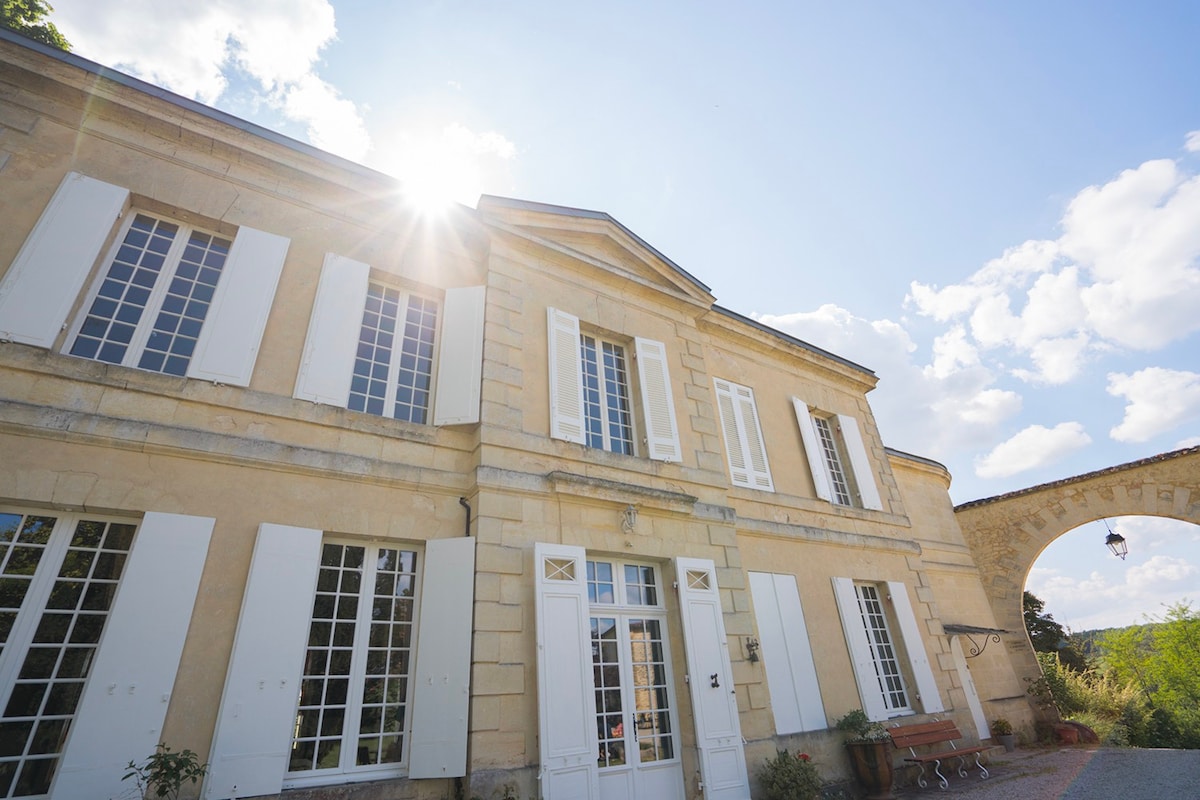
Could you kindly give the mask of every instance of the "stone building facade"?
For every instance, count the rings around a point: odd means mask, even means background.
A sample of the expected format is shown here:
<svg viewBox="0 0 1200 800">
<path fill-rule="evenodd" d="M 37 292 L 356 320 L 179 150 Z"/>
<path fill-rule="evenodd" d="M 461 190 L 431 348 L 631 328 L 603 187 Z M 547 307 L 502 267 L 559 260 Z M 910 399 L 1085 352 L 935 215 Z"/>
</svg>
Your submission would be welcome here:
<svg viewBox="0 0 1200 800">
<path fill-rule="evenodd" d="M 833 719 L 859 706 L 881 721 L 951 715 L 971 738 L 988 738 L 987 719 L 1031 717 L 1003 648 L 973 654 L 962 636 L 996 628 L 987 595 L 953 512 L 943 466 L 884 446 L 866 397 L 877 381 L 872 371 L 719 306 L 706 285 L 605 213 L 492 197 L 433 219 L 404 210 L 392 179 L 86 61 L 0 33 L 0 634 L 0 797 L 119 797 L 125 765 L 165 744 L 197 751 L 210 765 L 202 797 L 486 798 L 508 785 L 521 798 L 749 798 L 760 763 L 784 746 L 808 751 L 829 779 L 846 773 Z"/>
</svg>

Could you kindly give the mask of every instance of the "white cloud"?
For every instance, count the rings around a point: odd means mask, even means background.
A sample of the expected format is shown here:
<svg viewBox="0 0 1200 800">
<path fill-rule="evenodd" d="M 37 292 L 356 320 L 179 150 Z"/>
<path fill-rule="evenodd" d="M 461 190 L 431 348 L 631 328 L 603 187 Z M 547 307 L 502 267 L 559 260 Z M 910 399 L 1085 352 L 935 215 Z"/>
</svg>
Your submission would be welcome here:
<svg viewBox="0 0 1200 800">
<path fill-rule="evenodd" d="M 1173 449 L 1183 449 L 1200 446 L 1200 436 L 1192 436 L 1179 441 L 1173 447 Z"/>
<path fill-rule="evenodd" d="M 1030 358 L 1037 369 L 1032 371 L 1021 369 L 1013 370 L 1013 374 L 1022 379 L 1033 382 L 1055 385 L 1067 383 L 1077 377 L 1085 364 L 1089 341 L 1087 334 L 1079 333 L 1072 337 L 1045 339 L 1034 344 L 1030 351 Z"/>
<path fill-rule="evenodd" d="M 965 321 L 973 343 L 986 351 L 1000 349 L 1028 359 L 1032 368 L 1013 368 L 1015 376 L 1040 383 L 1060 384 L 1075 378 L 1090 355 L 1117 347 L 1152 351 L 1200 329 L 1200 257 L 1200 178 L 1175 161 L 1159 158 L 1123 172 L 1106 183 L 1084 188 L 1069 202 L 1061 220 L 1062 235 L 1056 240 L 1030 240 L 1007 250 L 963 281 L 940 288 L 914 281 L 904 302 L 922 315 L 941 322 Z M 1200 130 L 1188 134 L 1188 150 L 1200 151 Z"/>
<path fill-rule="evenodd" d="M 1064 422 L 1050 429 L 1040 425 L 1029 426 L 995 448 L 989 453 L 976 461 L 976 475 L 985 478 L 1003 478 L 1034 468 L 1051 464 L 1089 444 L 1091 440 L 1079 422 Z"/>
<path fill-rule="evenodd" d="M 286 115 L 306 124 L 309 141 L 319 148 L 353 159 L 361 159 L 370 147 L 370 137 L 352 102 L 340 96 L 336 89 L 314 74 L 307 74 L 282 90 L 283 110 Z"/>
<path fill-rule="evenodd" d="M 1189 152 L 1200 152 L 1200 130 L 1188 132 L 1185 141 L 1185 149 Z"/>
<path fill-rule="evenodd" d="M 1123 421 L 1110 430 L 1110 436 L 1117 441 L 1130 442 L 1143 442 L 1187 422 L 1200 418 L 1200 374 L 1192 372 L 1150 367 L 1131 374 L 1113 373 L 1108 374 L 1108 394 L 1127 399 Z"/>
<path fill-rule="evenodd" d="M 55 22 L 80 55 L 108 64 L 211 106 L 228 89 L 231 70 L 240 70 L 257 88 L 267 102 L 292 119 L 305 125 L 314 144 L 353 159 L 363 159 L 370 144 L 358 108 L 317 75 L 319 53 L 336 38 L 334 10 L 327 0 L 259 0 L 248 4 L 230 0 L 178 0 L 168 3 L 151 0 L 55 0 Z"/>
<path fill-rule="evenodd" d="M 979 356 L 975 347 L 967 341 L 965 329 L 959 324 L 946 333 L 936 338 L 933 345 L 933 363 L 924 369 L 935 378 L 945 378 L 965 367 L 975 366 L 979 364 Z"/>
</svg>

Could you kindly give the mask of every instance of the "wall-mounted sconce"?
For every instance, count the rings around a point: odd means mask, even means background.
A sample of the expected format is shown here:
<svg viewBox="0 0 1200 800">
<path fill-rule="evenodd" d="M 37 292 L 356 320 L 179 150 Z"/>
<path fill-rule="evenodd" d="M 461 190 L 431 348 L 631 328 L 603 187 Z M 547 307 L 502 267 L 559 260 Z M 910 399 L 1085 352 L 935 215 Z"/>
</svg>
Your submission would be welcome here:
<svg viewBox="0 0 1200 800">
<path fill-rule="evenodd" d="M 745 645 L 750 663 L 757 663 L 759 659 L 758 651 L 760 647 L 760 644 L 758 640 L 751 638 L 745 641 Z"/>
<path fill-rule="evenodd" d="M 637 509 L 634 505 L 630 504 L 622 511 L 621 527 L 623 532 L 627 534 L 632 534 L 636 531 L 637 518 L 638 514 Z"/>
</svg>

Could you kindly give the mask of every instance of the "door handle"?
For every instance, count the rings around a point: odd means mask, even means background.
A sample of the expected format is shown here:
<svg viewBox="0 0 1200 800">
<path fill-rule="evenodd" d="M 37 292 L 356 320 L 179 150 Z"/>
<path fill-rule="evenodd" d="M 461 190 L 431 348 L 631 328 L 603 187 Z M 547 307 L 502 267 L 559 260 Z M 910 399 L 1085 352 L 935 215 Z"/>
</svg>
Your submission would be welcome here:
<svg viewBox="0 0 1200 800">
<path fill-rule="evenodd" d="M 714 688 L 719 688 L 720 685 L 718 679 L 718 673 L 714 673 L 710 675 L 711 687 Z"/>
</svg>

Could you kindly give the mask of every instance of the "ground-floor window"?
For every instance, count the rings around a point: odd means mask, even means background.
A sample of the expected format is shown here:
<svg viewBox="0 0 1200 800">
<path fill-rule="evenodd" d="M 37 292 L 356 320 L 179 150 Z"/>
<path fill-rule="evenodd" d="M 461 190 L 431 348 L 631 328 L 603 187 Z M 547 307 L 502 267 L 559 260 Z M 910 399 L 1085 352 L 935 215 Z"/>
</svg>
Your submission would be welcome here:
<svg viewBox="0 0 1200 800">
<path fill-rule="evenodd" d="M 856 583 L 854 588 L 859 601 L 859 610 L 866 633 L 878 682 L 885 706 L 889 712 L 902 712 L 910 710 L 906 685 L 889 626 L 877 585 L 866 583 Z"/>
<path fill-rule="evenodd" d="M 339 772 L 356 773 L 399 767 L 407 762 L 407 740 L 415 635 L 418 552 L 398 548 L 327 541 L 323 543 L 289 763 L 289 776 L 327 775 Z"/>
<path fill-rule="evenodd" d="M 49 792 L 135 535 L 136 524 L 56 514 L 0 511 L 0 692 L 4 703 L 0 724 L 0 797 L 42 796 Z"/>
</svg>

